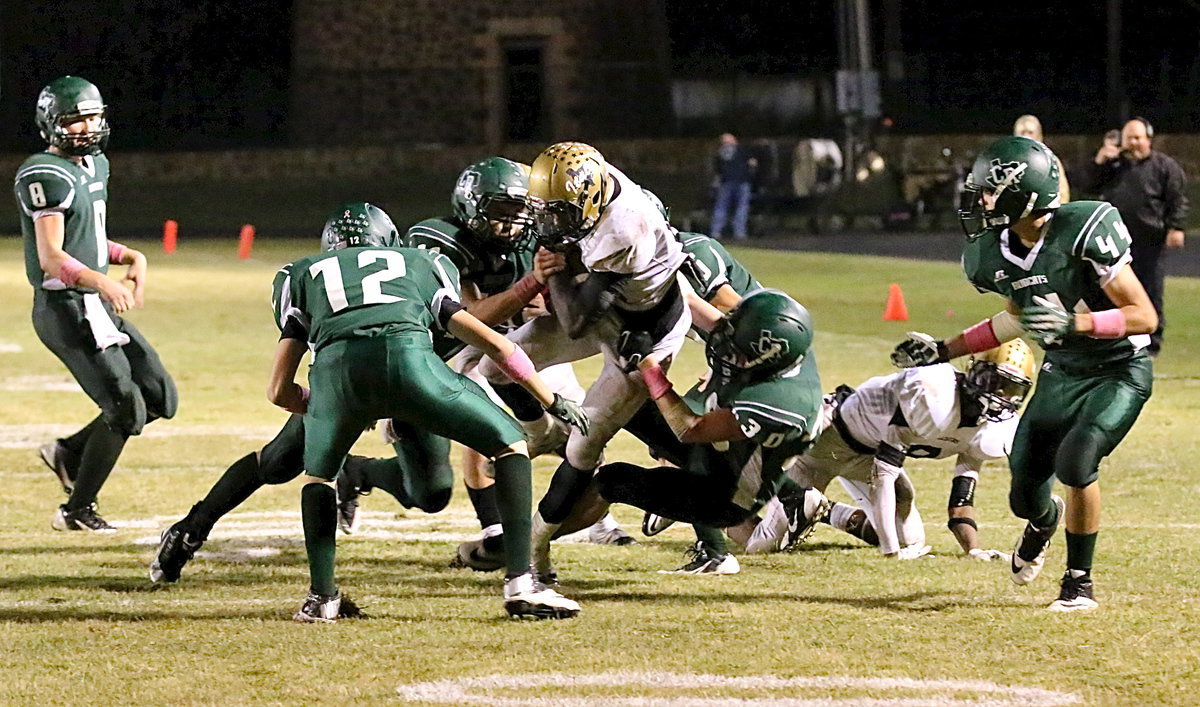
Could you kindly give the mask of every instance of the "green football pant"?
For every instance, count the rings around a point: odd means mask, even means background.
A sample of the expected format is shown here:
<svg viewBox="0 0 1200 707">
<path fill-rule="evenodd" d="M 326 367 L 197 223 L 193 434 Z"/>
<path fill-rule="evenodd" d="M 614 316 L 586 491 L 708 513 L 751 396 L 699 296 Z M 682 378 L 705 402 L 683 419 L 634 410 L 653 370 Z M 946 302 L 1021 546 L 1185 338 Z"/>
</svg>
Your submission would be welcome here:
<svg viewBox="0 0 1200 707">
<path fill-rule="evenodd" d="M 62 361 L 85 392 L 99 406 L 109 429 L 126 436 L 139 435 L 146 423 L 158 418 L 172 418 L 177 411 L 178 397 L 174 382 L 163 366 L 155 350 L 132 324 L 116 315 L 107 301 L 103 305 L 119 331 L 129 336 L 129 344 L 98 349 L 90 327 L 85 318 L 82 293 L 73 290 L 51 291 L 35 288 L 32 318 L 35 331 L 42 343 Z"/>
<path fill-rule="evenodd" d="M 490 457 L 526 438 L 518 423 L 490 400 L 480 386 L 452 370 L 434 354 L 427 334 L 395 334 L 387 336 L 338 340 L 323 347 L 316 356 L 309 377 L 311 395 L 304 421 L 305 443 L 305 468 L 310 476 L 331 480 L 337 475 L 344 457 L 366 426 L 378 419 L 390 418 L 438 436 L 447 437 Z"/>
<path fill-rule="evenodd" d="M 1054 477 L 1069 487 L 1084 488 L 1097 480 L 1100 461 L 1114 450 L 1132 427 L 1152 391 L 1152 366 L 1148 356 L 1142 354 L 1126 361 L 1085 370 L 1065 369 L 1052 362 L 1039 373 L 1036 391 L 1019 423 L 1010 457 L 1011 479 L 1010 506 L 1015 515 L 1024 519 L 1036 519 L 1045 516 L 1051 509 L 1050 493 Z"/>
</svg>

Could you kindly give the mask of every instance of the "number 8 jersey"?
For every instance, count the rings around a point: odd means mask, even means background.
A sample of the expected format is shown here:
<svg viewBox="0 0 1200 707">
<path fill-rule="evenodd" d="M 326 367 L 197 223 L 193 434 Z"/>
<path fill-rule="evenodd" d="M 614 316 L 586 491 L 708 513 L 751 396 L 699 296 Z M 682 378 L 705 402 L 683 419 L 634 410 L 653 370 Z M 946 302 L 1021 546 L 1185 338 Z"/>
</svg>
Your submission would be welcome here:
<svg viewBox="0 0 1200 707">
<path fill-rule="evenodd" d="M 1036 305 L 1061 308 L 1076 313 L 1111 309 L 1115 307 L 1102 288 L 1131 262 L 1129 233 L 1116 208 L 1106 202 L 1079 201 L 1066 204 L 1057 209 L 1044 228 L 1043 236 L 1031 249 L 1025 247 L 1017 236 L 1008 230 L 988 230 L 965 245 L 962 262 L 967 277 L 979 291 L 1000 293 L 1022 309 Z M 1098 339 L 1076 334 L 1061 342 L 1046 345 L 1047 360 L 1072 367 L 1089 367 L 1125 359 L 1150 343 L 1148 335 L 1133 335 L 1119 339 Z"/>
<path fill-rule="evenodd" d="M 65 284 L 43 272 L 38 257 L 34 221 L 45 213 L 61 213 L 64 218 L 64 233 L 63 250 L 89 268 L 105 274 L 108 267 L 108 245 L 106 233 L 106 206 L 109 160 L 104 154 L 82 157 L 81 163 L 45 151 L 31 156 L 19 168 L 15 178 L 14 193 L 21 210 L 21 226 L 24 239 L 24 251 L 27 276 L 31 286 L 54 290 L 68 289 Z"/>
<path fill-rule="evenodd" d="M 315 351 L 337 339 L 406 332 L 426 333 L 444 326 L 443 307 L 449 303 L 454 312 L 460 299 L 458 270 L 448 258 L 432 251 L 406 248 L 360 247 L 331 251 L 303 258 L 282 268 L 276 275 L 273 287 L 273 304 L 277 326 L 285 333 L 300 328 Z"/>
</svg>

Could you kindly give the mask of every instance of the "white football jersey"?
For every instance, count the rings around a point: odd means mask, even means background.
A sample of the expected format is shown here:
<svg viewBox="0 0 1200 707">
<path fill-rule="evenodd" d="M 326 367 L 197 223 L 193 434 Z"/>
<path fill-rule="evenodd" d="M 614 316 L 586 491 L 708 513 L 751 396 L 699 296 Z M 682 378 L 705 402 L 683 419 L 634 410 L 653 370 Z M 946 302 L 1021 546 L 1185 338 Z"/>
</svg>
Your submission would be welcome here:
<svg viewBox="0 0 1200 707">
<path fill-rule="evenodd" d="M 941 458 L 959 455 L 959 465 L 978 470 L 984 461 L 1005 456 L 1009 453 L 1018 421 L 1016 415 L 1001 422 L 962 420 L 956 378 L 957 371 L 950 363 L 910 368 L 893 374 L 870 378 L 841 404 L 840 415 L 850 433 L 869 447 L 885 442 L 902 450 L 910 457 Z"/>
<path fill-rule="evenodd" d="M 615 285 L 616 305 L 626 310 L 641 311 L 656 305 L 676 282 L 676 274 L 685 257 L 681 246 L 661 214 L 636 184 L 619 170 L 609 164 L 608 176 L 616 181 L 618 192 L 605 209 L 592 233 L 579 242 L 583 263 L 589 271 L 609 272 L 628 275 Z"/>
</svg>

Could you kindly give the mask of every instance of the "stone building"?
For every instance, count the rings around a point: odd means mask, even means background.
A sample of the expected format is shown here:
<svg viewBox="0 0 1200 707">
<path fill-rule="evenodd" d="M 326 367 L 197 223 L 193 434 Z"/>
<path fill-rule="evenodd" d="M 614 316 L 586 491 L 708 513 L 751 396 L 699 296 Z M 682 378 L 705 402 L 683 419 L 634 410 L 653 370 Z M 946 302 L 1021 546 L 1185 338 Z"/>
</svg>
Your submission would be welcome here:
<svg viewBox="0 0 1200 707">
<path fill-rule="evenodd" d="M 663 0 L 507 0 L 502 4 L 479 0 L 295 0 L 289 127 L 293 144 L 330 144 L 427 143 L 484 145 L 493 150 L 512 142 L 549 142 L 564 139 L 591 140 L 664 134 L 671 129 L 671 108 L 668 35 Z"/>
</svg>

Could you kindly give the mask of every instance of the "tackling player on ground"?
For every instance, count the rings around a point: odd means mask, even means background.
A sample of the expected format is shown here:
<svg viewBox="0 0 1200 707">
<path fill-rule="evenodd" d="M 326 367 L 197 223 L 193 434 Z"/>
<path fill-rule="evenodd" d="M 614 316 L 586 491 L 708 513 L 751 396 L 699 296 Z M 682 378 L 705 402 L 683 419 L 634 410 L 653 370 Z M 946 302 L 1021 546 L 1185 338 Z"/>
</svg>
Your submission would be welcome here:
<svg viewBox="0 0 1200 707">
<path fill-rule="evenodd" d="M 1143 287 L 1130 267 L 1130 236 L 1116 209 L 1103 201 L 1078 201 L 1060 206 L 1057 159 L 1045 145 L 1027 138 L 1011 137 L 993 142 L 975 161 L 966 183 L 959 215 L 967 235 L 962 261 L 967 278 L 982 292 L 995 292 L 1007 300 L 1004 311 L 944 341 L 915 331 L 893 351 L 893 362 L 904 367 L 927 365 L 990 348 L 1028 332 L 1046 351 L 1036 390 L 1018 427 L 1010 460 L 1012 475 L 1010 506 L 1016 515 L 1029 521 L 1011 557 L 1012 580 L 1026 585 L 1040 573 L 1051 537 L 1065 515 L 1067 560 L 1059 597 L 1048 607 L 1056 612 L 1096 609 L 1091 572 L 1100 518 L 1099 464 L 1128 433 L 1152 391 L 1152 365 L 1146 349 L 1158 318 Z M 1066 502 L 1050 493 L 1056 476 L 1067 488 Z"/>
</svg>

